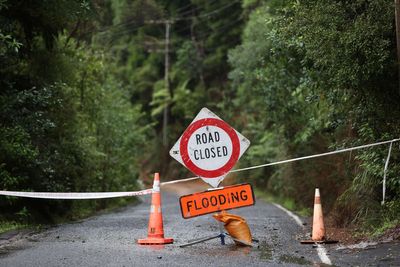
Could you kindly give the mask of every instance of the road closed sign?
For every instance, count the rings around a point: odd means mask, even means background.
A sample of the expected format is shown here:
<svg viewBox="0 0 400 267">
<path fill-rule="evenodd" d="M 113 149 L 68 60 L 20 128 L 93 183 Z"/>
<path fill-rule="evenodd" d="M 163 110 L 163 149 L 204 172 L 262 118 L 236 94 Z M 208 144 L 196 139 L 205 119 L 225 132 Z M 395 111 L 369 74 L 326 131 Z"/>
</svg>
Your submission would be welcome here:
<svg viewBox="0 0 400 267">
<path fill-rule="evenodd" d="M 250 141 L 209 110 L 207 108 L 203 108 L 184 132 L 170 151 L 171 156 L 195 174 L 202 178 L 206 182 L 216 188 L 250 145 Z"/>
<path fill-rule="evenodd" d="M 248 206 L 254 205 L 255 200 L 252 188 L 250 184 L 241 184 L 239 185 L 230 186 L 219 189 L 212 189 L 204 192 L 187 195 L 180 197 L 180 205 L 181 209 L 182 217 L 186 219 L 202 215 L 216 212 L 226 210 Z"/>
</svg>

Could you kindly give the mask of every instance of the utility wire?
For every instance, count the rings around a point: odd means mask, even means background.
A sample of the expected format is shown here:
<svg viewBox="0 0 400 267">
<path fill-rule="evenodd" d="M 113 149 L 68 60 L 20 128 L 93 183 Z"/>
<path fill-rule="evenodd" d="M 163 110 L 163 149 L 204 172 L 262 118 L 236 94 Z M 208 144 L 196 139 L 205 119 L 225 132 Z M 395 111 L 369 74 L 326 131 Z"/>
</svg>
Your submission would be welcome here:
<svg viewBox="0 0 400 267">
<path fill-rule="evenodd" d="M 196 36 L 196 38 L 203 39 L 207 37 L 211 36 L 211 34 L 215 34 L 221 31 L 231 27 L 232 26 L 233 26 L 239 22 L 243 21 L 243 20 L 240 16 L 238 19 L 234 20 L 227 24 L 224 24 L 216 28 L 212 29 L 212 31 L 208 33 L 201 34 Z"/>
<path fill-rule="evenodd" d="M 195 7 L 193 8 L 177 15 L 181 16 L 185 16 L 187 14 L 193 13 L 195 11 L 202 8 L 201 6 L 197 5 L 192 5 Z M 211 4 L 217 1 L 218 0 L 211 0 L 207 2 L 207 4 Z"/>
<path fill-rule="evenodd" d="M 202 18 L 210 16 L 218 13 L 239 2 L 241 0 L 235 0 L 230 3 L 223 6 L 217 9 L 204 14 L 201 14 L 197 16 L 181 17 L 177 17 L 172 20 L 178 21 L 183 20 L 190 20 L 196 18 Z"/>
<path fill-rule="evenodd" d="M 235 0 L 230 3 L 223 6 L 207 13 L 198 15 L 199 16 L 175 17 L 168 20 L 174 22 L 179 21 L 183 21 L 202 18 L 213 16 L 233 5 L 238 2 L 239 2 L 239 0 Z M 114 37 L 118 37 L 127 33 L 136 31 L 143 28 L 148 25 L 145 22 L 132 29 L 128 28 L 122 28 L 121 30 L 112 32 L 111 30 L 112 30 L 111 26 L 107 29 L 103 31 L 99 31 L 101 32 L 99 33 L 108 34 Z M 123 23 L 116 25 L 118 27 L 122 27 L 131 25 L 135 23 L 134 20 L 133 22 Z"/>
<path fill-rule="evenodd" d="M 193 3 L 190 2 L 190 3 L 184 6 L 179 8 L 176 10 L 178 13 L 192 6 L 194 6 Z"/>
</svg>

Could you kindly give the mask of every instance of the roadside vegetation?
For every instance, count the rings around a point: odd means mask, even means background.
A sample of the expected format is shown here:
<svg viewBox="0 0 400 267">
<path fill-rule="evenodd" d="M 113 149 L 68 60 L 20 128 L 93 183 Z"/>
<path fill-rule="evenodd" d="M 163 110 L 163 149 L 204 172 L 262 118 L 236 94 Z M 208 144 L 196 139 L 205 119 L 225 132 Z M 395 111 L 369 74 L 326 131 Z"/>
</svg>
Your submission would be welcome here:
<svg viewBox="0 0 400 267">
<path fill-rule="evenodd" d="M 400 137 L 400 95 L 396 46 L 394 2 L 387 0 L 366 1 L 313 0 L 291 1 L 274 0 L 212 1 L 113 0 L 101 1 L 96 0 L 14 1 L 0 0 L 0 190 L 69 192 L 126 191 L 139 189 L 141 181 L 150 184 L 152 172 L 160 171 L 162 178 L 176 179 L 192 176 L 169 157 L 168 151 L 200 109 L 205 106 L 224 119 L 251 141 L 251 146 L 238 164 L 243 167 L 330 151 L 336 149 L 392 139 Z M 343 154 L 238 173 L 237 180 L 251 182 L 257 189 L 285 202 L 297 210 L 308 210 L 312 207 L 314 188 L 320 187 L 325 211 L 338 226 L 355 225 L 376 233 L 397 225 L 400 219 L 400 162 L 399 143 L 394 143 L 387 175 L 385 204 L 381 205 L 383 170 L 389 146 L 380 146 Z M 50 201 L 0 197 L 1 229 L 9 229 L 7 225 L 57 221 L 80 217 L 113 205 L 126 204 L 126 199 L 94 201 Z"/>
<path fill-rule="evenodd" d="M 400 128 L 397 120 L 400 110 L 396 105 L 400 99 L 395 47 L 394 4 L 388 1 L 268 1 L 264 3 L 248 2 L 249 18 L 243 33 L 241 45 L 230 51 L 229 59 L 232 69 L 229 75 L 242 103 L 237 106 L 249 108 L 262 107 L 263 112 L 257 112 L 258 117 L 251 115 L 244 120 L 243 128 L 249 130 L 248 124 L 254 127 L 251 132 L 243 134 L 253 136 L 247 165 L 320 153 L 336 149 L 398 138 Z M 381 207 L 383 170 L 389 146 L 381 146 L 349 153 L 293 163 L 259 171 L 258 177 L 250 174 L 256 184 L 279 196 L 292 198 L 297 205 L 309 207 L 313 204 L 313 192 L 315 187 L 320 187 L 325 207 L 339 226 L 354 224 L 373 229 L 378 225 L 393 224 L 399 217 L 399 157 L 398 144 L 395 144 L 389 167 L 385 204 Z M 255 114 L 249 111 L 241 114 Z M 251 97 L 255 95 L 264 97 Z"/>
</svg>

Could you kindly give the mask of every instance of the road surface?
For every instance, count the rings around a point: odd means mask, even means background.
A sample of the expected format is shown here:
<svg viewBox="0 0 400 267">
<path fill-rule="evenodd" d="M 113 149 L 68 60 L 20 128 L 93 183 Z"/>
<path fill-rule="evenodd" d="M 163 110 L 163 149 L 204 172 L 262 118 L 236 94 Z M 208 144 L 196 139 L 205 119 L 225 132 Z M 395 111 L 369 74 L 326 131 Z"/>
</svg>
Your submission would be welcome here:
<svg viewBox="0 0 400 267">
<path fill-rule="evenodd" d="M 179 203 L 179 195 L 199 191 L 199 187 L 186 185 L 183 191 L 181 187 L 177 195 L 173 185 L 162 189 L 162 204 L 165 236 L 175 238 L 174 244 L 162 246 L 142 246 L 137 244 L 135 240 L 146 237 L 151 196 L 141 196 L 143 202 L 138 205 L 130 206 L 111 213 L 95 216 L 79 222 L 60 225 L 37 233 L 21 233 L 15 236 L 4 236 L 0 241 L 0 266 L 157 266 L 323 266 L 331 265 L 340 266 L 400 266 L 400 243 L 394 243 L 378 245 L 370 249 L 354 249 L 344 248 L 339 245 L 328 245 L 322 246 L 302 245 L 298 242 L 310 231 L 309 226 L 304 226 L 284 210 L 273 204 L 258 200 L 254 206 L 229 211 L 244 217 L 249 224 L 253 237 L 260 241 L 252 247 L 238 247 L 227 236 L 226 245 L 220 245 L 219 238 L 184 248 L 178 247 L 191 239 L 218 234 L 218 223 L 209 215 L 188 219 L 181 218 Z"/>
</svg>

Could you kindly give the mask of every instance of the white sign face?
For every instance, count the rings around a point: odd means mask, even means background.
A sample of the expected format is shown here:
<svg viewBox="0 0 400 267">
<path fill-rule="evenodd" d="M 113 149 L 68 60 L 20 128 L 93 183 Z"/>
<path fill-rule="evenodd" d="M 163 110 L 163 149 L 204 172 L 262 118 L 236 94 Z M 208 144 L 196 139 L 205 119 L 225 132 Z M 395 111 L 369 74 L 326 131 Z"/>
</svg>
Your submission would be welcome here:
<svg viewBox="0 0 400 267">
<path fill-rule="evenodd" d="M 206 108 L 203 108 L 182 135 L 170 151 L 171 156 L 205 181 L 214 187 L 217 187 L 227 174 L 233 167 L 244 152 L 251 143 L 247 139 L 213 113 Z"/>
<path fill-rule="evenodd" d="M 219 169 L 226 165 L 229 160 L 230 156 L 233 150 L 233 146 L 228 134 L 222 129 L 218 127 L 214 126 L 203 126 L 192 133 L 188 141 L 188 154 L 190 159 L 198 168 L 209 171 Z"/>
</svg>

